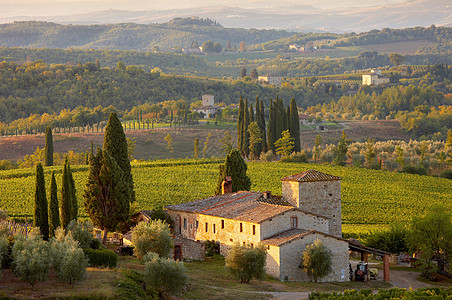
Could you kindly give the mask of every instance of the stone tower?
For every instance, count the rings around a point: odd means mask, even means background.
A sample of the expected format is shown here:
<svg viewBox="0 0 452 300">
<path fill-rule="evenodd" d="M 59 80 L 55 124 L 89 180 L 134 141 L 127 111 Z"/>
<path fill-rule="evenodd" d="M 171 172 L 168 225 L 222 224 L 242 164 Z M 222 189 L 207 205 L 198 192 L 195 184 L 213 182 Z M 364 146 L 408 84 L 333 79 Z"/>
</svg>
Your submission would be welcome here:
<svg viewBox="0 0 452 300">
<path fill-rule="evenodd" d="M 314 170 L 309 170 L 301 173 L 291 175 L 281 179 L 282 183 L 282 196 L 290 203 L 294 206 L 306 211 L 325 216 L 330 218 L 329 225 L 329 234 L 342 238 L 341 213 L 341 178 Z"/>
<path fill-rule="evenodd" d="M 214 95 L 206 94 L 207 95 L 202 95 L 202 105 L 205 106 L 214 106 Z"/>
</svg>

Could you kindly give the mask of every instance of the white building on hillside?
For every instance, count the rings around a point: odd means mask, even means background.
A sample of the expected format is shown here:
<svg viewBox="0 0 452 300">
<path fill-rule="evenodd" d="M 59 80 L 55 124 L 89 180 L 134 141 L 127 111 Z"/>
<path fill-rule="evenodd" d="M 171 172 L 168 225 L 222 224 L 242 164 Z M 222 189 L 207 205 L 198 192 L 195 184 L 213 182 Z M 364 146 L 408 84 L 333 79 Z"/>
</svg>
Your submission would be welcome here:
<svg viewBox="0 0 452 300">
<path fill-rule="evenodd" d="M 381 70 L 373 69 L 372 68 L 371 73 L 365 74 L 362 75 L 362 85 L 378 85 L 389 82 L 389 78 L 387 77 L 383 77 L 381 74 Z"/>
<path fill-rule="evenodd" d="M 202 106 L 197 108 L 194 108 L 193 111 L 196 111 L 204 114 L 204 118 L 206 118 L 213 117 L 216 113 L 218 109 L 218 107 L 214 105 L 214 95 L 207 94 L 202 96 Z"/>
</svg>

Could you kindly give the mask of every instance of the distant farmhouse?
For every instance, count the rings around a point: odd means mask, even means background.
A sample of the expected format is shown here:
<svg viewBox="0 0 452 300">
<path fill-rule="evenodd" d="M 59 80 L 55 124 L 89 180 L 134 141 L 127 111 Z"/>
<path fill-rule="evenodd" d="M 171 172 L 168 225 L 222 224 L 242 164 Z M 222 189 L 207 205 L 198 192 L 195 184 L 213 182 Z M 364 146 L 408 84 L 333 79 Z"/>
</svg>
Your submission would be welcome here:
<svg viewBox="0 0 452 300">
<path fill-rule="evenodd" d="M 299 117 L 300 125 L 309 125 L 314 124 L 316 123 L 315 118 L 305 114 L 299 114 Z"/>
<path fill-rule="evenodd" d="M 204 118 L 208 118 L 213 116 L 217 113 L 218 107 L 214 105 L 214 95 L 207 94 L 202 96 L 202 106 L 197 108 L 194 108 L 193 111 L 196 111 L 204 114 Z"/>
<path fill-rule="evenodd" d="M 267 74 L 264 76 L 258 76 L 258 80 L 259 82 L 268 84 L 273 85 L 281 85 L 282 81 L 282 78 L 279 76 L 275 76 L 271 74 Z"/>
<path fill-rule="evenodd" d="M 196 241 L 217 240 L 220 244 L 220 251 L 224 256 L 233 244 L 254 246 L 260 243 L 266 245 L 267 251 L 266 272 L 272 276 L 281 280 L 300 281 L 307 281 L 309 277 L 299 268 L 303 251 L 307 245 L 319 239 L 333 252 L 333 271 L 322 281 L 349 281 L 349 242 L 342 238 L 341 211 L 341 190 L 340 186 L 341 178 L 313 170 L 303 172 L 282 178 L 282 196 L 277 196 L 268 191 L 263 193 L 259 192 L 243 191 L 232 193 L 232 183 L 228 177 L 223 183 L 223 194 L 191 202 L 168 206 L 167 210 L 175 224 L 174 228 L 176 241 L 177 255 L 192 257 L 196 256 L 190 251 L 198 249 L 192 244 Z"/>
<path fill-rule="evenodd" d="M 383 77 L 381 74 L 381 70 L 372 69 L 371 72 L 372 73 L 364 74 L 362 76 L 362 85 L 378 85 L 389 82 L 389 78 L 387 77 Z"/>
</svg>

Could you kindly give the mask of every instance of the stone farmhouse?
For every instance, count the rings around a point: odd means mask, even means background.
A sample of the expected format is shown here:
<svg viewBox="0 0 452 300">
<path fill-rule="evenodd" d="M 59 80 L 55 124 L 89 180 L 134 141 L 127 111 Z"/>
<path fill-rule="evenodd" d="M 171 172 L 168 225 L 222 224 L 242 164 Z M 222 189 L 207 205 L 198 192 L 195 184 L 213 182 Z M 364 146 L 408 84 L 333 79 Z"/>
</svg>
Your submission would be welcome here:
<svg viewBox="0 0 452 300">
<path fill-rule="evenodd" d="M 383 77 L 381 71 L 381 70 L 372 69 L 371 72 L 372 73 L 362 75 L 362 85 L 375 85 L 377 86 L 384 83 L 389 83 L 389 78 L 387 77 Z"/>
<path fill-rule="evenodd" d="M 198 249 L 194 243 L 209 240 L 219 241 L 221 254 L 226 255 L 231 246 L 237 243 L 253 247 L 261 242 L 267 247 L 267 273 L 272 276 L 281 280 L 298 281 L 307 281 L 309 277 L 300 269 L 301 257 L 306 246 L 319 238 L 333 253 L 333 271 L 322 281 L 348 281 L 349 251 L 349 241 L 342 239 L 341 210 L 341 178 L 313 170 L 303 172 L 282 178 L 282 196 L 272 195 L 270 191 L 265 192 L 241 191 L 232 193 L 232 183 L 229 176 L 223 183 L 223 194 L 190 202 L 168 206 L 167 211 L 175 223 L 175 254 L 180 258 L 200 256 L 191 252 Z"/>
<path fill-rule="evenodd" d="M 206 94 L 207 95 L 202 95 L 202 106 L 197 108 L 194 108 L 193 111 L 196 111 L 200 113 L 203 113 L 205 119 L 215 115 L 218 109 L 218 107 L 214 105 L 214 95 Z"/>
</svg>

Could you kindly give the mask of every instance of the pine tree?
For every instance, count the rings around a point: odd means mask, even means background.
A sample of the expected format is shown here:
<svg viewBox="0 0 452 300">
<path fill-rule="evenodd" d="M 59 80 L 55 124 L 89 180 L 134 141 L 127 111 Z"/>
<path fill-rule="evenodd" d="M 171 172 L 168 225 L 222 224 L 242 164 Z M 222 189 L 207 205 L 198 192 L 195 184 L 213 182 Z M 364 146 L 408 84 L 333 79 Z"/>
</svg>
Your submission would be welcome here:
<svg viewBox="0 0 452 300">
<path fill-rule="evenodd" d="M 289 128 L 291 135 L 294 139 L 294 150 L 295 152 L 299 152 L 301 151 L 300 130 L 299 117 L 298 112 L 298 108 L 296 102 L 294 98 L 292 98 L 291 101 L 290 105 L 289 124 Z"/>
<path fill-rule="evenodd" d="M 114 158 L 119 167 L 122 171 L 125 178 L 128 183 L 129 189 L 128 193 L 130 202 L 134 202 L 135 198 L 134 185 L 131 170 L 130 160 L 129 160 L 127 143 L 123 128 L 120 121 L 115 113 L 111 113 L 109 119 L 108 123 L 105 130 L 103 149 L 108 152 L 108 154 Z"/>
<path fill-rule="evenodd" d="M 259 110 L 260 114 L 258 122 L 261 129 L 262 135 L 262 151 L 267 152 L 268 150 L 267 140 L 266 135 L 266 131 L 265 114 L 263 100 L 261 100 L 259 106 Z"/>
<path fill-rule="evenodd" d="M 99 149 L 95 156 L 90 156 L 90 168 L 84 196 L 84 202 L 85 210 L 88 214 L 94 226 L 98 227 L 104 230 L 103 243 L 106 244 L 107 235 L 109 231 L 114 231 L 121 222 L 125 222 L 129 219 L 130 197 L 130 184 L 123 172 L 113 157 L 109 155 L 107 151 Z"/>
<path fill-rule="evenodd" d="M 243 140 L 244 138 L 242 134 L 242 130 L 244 118 L 244 105 L 242 96 L 240 97 L 239 106 L 239 110 L 237 126 L 237 147 L 240 152 L 243 153 Z"/>
<path fill-rule="evenodd" d="M 50 193 L 49 214 L 49 226 L 50 236 L 54 236 L 55 231 L 60 225 L 59 206 L 58 199 L 57 186 L 54 174 L 54 172 L 52 172 L 51 178 Z"/>
<path fill-rule="evenodd" d="M 249 154 L 249 136 L 248 127 L 250 122 L 249 121 L 249 116 L 248 103 L 246 98 L 245 97 L 244 108 L 244 120 L 242 130 L 242 136 L 244 137 L 243 144 L 243 154 L 244 156 L 248 156 Z"/>
<path fill-rule="evenodd" d="M 49 227 L 48 210 L 48 206 L 45 188 L 44 171 L 41 163 L 38 163 L 36 169 L 36 175 L 35 194 L 34 199 L 35 197 L 34 208 L 34 220 L 33 227 L 39 227 L 44 240 L 49 240 Z"/>
<path fill-rule="evenodd" d="M 247 166 L 241 154 L 237 149 L 233 149 L 226 157 L 225 164 L 219 166 L 219 176 L 215 193 L 217 195 L 221 194 L 222 183 L 226 176 L 231 176 L 232 182 L 232 192 L 235 192 L 243 190 L 245 191 L 249 190 L 251 186 L 251 182 L 250 178 L 246 174 Z"/>
<path fill-rule="evenodd" d="M 294 146 L 294 140 L 292 136 L 290 134 L 289 130 L 283 131 L 282 136 L 282 137 L 275 142 L 276 152 L 276 154 L 284 156 L 288 156 L 292 153 Z"/>
<path fill-rule="evenodd" d="M 47 126 L 46 128 L 45 135 L 46 139 L 45 148 L 45 166 L 53 166 L 53 154 L 54 150 L 53 149 L 53 145 L 52 130 L 50 126 Z"/>
</svg>

